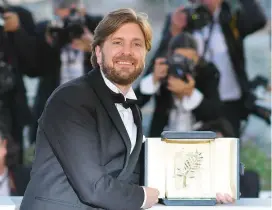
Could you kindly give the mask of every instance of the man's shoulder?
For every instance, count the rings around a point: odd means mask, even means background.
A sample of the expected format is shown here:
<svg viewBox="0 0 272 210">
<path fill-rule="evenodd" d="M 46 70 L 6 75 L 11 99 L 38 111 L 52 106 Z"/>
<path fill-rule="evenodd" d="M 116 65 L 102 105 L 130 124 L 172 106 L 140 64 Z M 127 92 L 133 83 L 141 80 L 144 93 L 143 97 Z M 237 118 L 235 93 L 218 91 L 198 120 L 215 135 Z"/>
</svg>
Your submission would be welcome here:
<svg viewBox="0 0 272 210">
<path fill-rule="evenodd" d="M 62 102 L 70 104 L 83 103 L 87 103 L 87 101 L 91 101 L 89 99 L 93 98 L 93 90 L 87 78 L 89 76 L 85 75 L 80 77 L 63 84 L 56 88 L 48 99 L 45 107 L 48 107 L 49 104 L 53 104 L 55 103 Z"/>
</svg>

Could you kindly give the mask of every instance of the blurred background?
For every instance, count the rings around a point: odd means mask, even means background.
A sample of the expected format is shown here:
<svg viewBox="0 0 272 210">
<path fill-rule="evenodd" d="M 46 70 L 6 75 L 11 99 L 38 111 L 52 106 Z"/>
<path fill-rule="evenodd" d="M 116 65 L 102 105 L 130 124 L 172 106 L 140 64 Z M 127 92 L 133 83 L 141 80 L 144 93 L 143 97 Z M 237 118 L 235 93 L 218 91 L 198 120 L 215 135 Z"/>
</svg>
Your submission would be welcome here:
<svg viewBox="0 0 272 210">
<path fill-rule="evenodd" d="M 247 169 L 253 169 L 257 171 L 261 178 L 261 196 L 265 197 L 271 194 L 271 126 L 266 124 L 263 120 L 255 116 L 250 116 L 247 121 L 243 123 L 243 131 L 241 137 L 245 143 L 241 156 L 242 161 L 246 166 Z M 153 29 L 154 36 L 152 49 L 148 56 L 147 64 L 157 48 L 162 34 L 162 30 L 166 15 L 171 12 L 181 4 L 185 5 L 189 4 L 187 0 L 102 0 L 85 0 L 81 2 L 86 6 L 87 12 L 91 14 L 104 15 L 115 9 L 123 7 L 129 7 L 147 13 Z M 247 72 L 251 80 L 257 75 L 261 75 L 269 80 L 271 85 L 271 0 L 258 0 L 267 16 L 268 22 L 266 27 L 249 36 L 245 39 L 246 65 Z M 32 12 L 36 22 L 53 18 L 52 13 L 52 5 L 50 0 L 9 0 L 10 4 L 21 5 Z M 27 90 L 28 104 L 32 106 L 39 82 L 37 78 L 32 79 L 24 75 L 24 80 Z M 154 101 L 152 99 L 143 109 L 144 128 L 146 133 L 148 132 L 150 120 L 153 112 Z M 24 129 L 24 146 L 27 152 L 25 154 L 25 163 L 31 163 L 33 156 L 33 147 L 29 142 L 28 136 L 29 128 Z M 258 103 L 266 107 L 271 107 L 271 95 L 260 88 L 256 90 L 259 97 Z M 236 0 L 228 0 L 234 7 L 237 2 Z"/>
</svg>

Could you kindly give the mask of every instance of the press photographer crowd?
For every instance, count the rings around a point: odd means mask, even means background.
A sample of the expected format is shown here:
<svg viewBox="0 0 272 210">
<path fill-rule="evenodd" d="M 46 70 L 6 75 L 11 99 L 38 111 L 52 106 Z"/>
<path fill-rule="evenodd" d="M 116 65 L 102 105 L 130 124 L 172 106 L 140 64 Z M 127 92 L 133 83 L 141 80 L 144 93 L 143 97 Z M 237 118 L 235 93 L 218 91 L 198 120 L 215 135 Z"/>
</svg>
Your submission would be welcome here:
<svg viewBox="0 0 272 210">
<path fill-rule="evenodd" d="M 144 136 L 151 137 L 160 137 L 163 131 L 215 131 L 219 137 L 233 137 L 240 138 L 242 133 L 241 123 L 248 120 L 250 115 L 254 115 L 270 125 L 271 110 L 256 103 L 258 98 L 254 91 L 261 86 L 266 90 L 271 92 L 271 80 L 260 75 L 249 81 L 246 65 L 244 45 L 245 38 L 266 26 L 267 19 L 257 0 L 239 0 L 240 7 L 234 11 L 229 1 L 219 0 L 190 0 L 190 6 L 180 6 L 166 16 L 159 45 L 151 47 L 156 48 L 151 60 L 146 63 L 146 68 L 137 85 L 134 89 L 138 102 L 139 107 L 143 108 L 150 100 L 154 98 L 154 109 L 148 132 Z M 91 61 L 93 43 L 95 31 L 103 16 L 89 14 L 79 0 L 52 0 L 54 18 L 39 22 L 34 19 L 30 11 L 22 6 L 14 6 L 9 4 L 8 0 L 0 0 L 0 175 L 0 195 L 14 195 L 23 196 L 29 182 L 32 165 L 24 162 L 25 153 L 23 132 L 26 127 L 30 128 L 28 139 L 32 145 L 36 145 L 39 121 L 48 100 L 53 92 L 61 85 L 91 72 L 93 68 Z M 245 167 L 245 172 L 240 178 L 240 191 L 243 198 L 258 198 L 260 191 L 260 177 L 258 173 Z M 24 76 L 40 79 L 33 107 L 29 106 L 25 85 L 23 80 Z M 240 150 L 243 150 L 243 141 L 240 141 Z M 129 55 L 133 63 L 133 55 Z"/>
</svg>

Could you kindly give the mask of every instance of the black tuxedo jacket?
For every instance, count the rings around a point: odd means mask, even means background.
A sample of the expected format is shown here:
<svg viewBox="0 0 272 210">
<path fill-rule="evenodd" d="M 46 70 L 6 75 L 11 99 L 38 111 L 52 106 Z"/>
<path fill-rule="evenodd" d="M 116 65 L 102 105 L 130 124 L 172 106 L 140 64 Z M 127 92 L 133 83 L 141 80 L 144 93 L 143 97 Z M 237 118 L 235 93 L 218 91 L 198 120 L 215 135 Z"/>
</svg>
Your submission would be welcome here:
<svg viewBox="0 0 272 210">
<path fill-rule="evenodd" d="M 56 89 L 48 100 L 43 113 L 39 121 L 39 126 L 37 134 L 36 155 L 31 174 L 31 179 L 22 202 L 21 210 L 35 210 L 39 209 L 48 210 L 56 209 L 60 210 L 81 209 L 88 210 L 93 209 L 132 210 L 139 210 L 144 200 L 144 192 L 142 188 L 136 184 L 139 180 L 139 175 L 135 171 L 142 144 L 143 137 L 141 123 L 138 124 L 137 141 L 135 147 L 132 153 L 130 154 L 131 143 L 121 118 L 111 98 L 109 89 L 106 86 L 99 70 L 95 69 L 85 76 L 79 78 L 63 85 Z"/>
</svg>

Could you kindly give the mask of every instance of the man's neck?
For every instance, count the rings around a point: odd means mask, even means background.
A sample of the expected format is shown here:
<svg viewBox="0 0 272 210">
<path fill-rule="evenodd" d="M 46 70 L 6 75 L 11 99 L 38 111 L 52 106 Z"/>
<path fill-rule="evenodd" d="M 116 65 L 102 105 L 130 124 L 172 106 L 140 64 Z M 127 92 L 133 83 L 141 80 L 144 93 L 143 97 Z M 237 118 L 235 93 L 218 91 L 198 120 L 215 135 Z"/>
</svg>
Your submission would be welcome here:
<svg viewBox="0 0 272 210">
<path fill-rule="evenodd" d="M 131 87 L 131 85 L 126 85 L 128 86 L 121 85 L 114 83 L 119 90 L 121 91 L 124 96 L 128 93 Z"/>
</svg>

